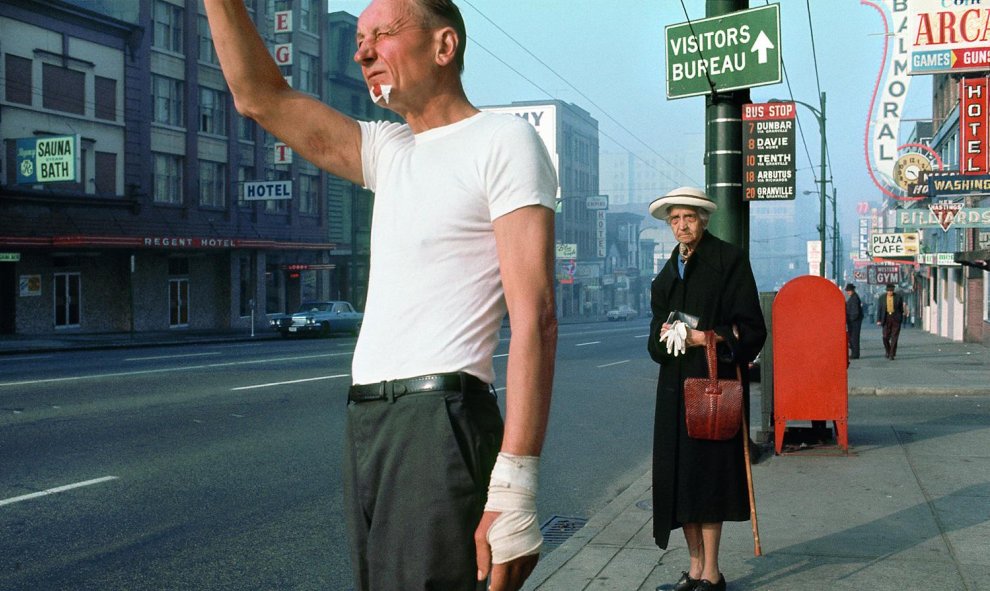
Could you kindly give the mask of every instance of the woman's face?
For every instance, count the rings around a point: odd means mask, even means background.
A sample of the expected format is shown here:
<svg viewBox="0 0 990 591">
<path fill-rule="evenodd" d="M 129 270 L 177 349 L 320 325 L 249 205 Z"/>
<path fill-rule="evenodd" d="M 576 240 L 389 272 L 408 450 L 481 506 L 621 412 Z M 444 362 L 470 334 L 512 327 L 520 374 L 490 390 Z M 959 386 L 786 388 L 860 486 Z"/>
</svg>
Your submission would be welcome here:
<svg viewBox="0 0 990 591">
<path fill-rule="evenodd" d="M 694 208 L 681 206 L 674 206 L 669 209 L 668 222 L 672 229 L 675 238 L 679 243 L 691 246 L 695 245 L 700 239 L 705 229 L 697 212 Z"/>
</svg>

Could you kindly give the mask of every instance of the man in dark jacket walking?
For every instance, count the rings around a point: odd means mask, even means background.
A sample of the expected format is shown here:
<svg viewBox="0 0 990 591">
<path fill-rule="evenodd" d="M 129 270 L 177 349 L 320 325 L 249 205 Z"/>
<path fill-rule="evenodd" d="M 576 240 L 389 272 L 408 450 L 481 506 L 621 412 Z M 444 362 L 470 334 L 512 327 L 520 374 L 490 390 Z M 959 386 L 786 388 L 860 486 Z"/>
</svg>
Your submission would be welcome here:
<svg viewBox="0 0 990 591">
<path fill-rule="evenodd" d="M 861 301 L 853 284 L 849 283 L 844 287 L 847 295 L 845 312 L 849 354 L 849 359 L 858 359 L 860 356 L 860 335 L 863 316 L 863 310 Z"/>
<path fill-rule="evenodd" d="M 904 304 L 902 295 L 895 293 L 895 284 L 890 283 L 886 284 L 886 293 L 880 296 L 877 303 L 876 324 L 882 327 L 882 337 L 887 359 L 895 360 L 900 329 L 904 314 Z"/>
</svg>

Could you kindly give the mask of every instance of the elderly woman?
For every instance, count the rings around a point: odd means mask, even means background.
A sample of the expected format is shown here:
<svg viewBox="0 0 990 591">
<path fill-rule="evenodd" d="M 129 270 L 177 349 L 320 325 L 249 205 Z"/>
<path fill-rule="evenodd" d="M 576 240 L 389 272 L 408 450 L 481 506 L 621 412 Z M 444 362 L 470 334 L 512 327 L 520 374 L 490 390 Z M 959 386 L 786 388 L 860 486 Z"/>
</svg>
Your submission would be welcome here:
<svg viewBox="0 0 990 591">
<path fill-rule="evenodd" d="M 704 331 L 711 330 L 716 334 L 719 378 L 737 379 L 736 367 L 744 367 L 760 352 L 767 335 L 753 272 L 745 252 L 711 234 L 705 229 L 717 205 L 700 189 L 685 187 L 674 190 L 650 204 L 650 215 L 668 222 L 679 244 L 653 282 L 651 301 L 653 316 L 648 347 L 651 357 L 661 365 L 657 389 L 653 466 L 654 537 L 659 548 L 667 548 L 671 530 L 682 527 L 690 557 L 689 568 L 673 588 L 677 590 L 724 590 L 727 586 L 717 563 L 723 521 L 747 521 L 750 516 L 742 432 L 726 441 L 700 440 L 687 436 L 683 387 L 685 378 L 708 377 Z M 744 400 L 748 401 L 747 373 L 742 371 Z M 687 326 L 674 326 L 674 322 L 684 321 Z M 670 318 L 672 312 L 679 312 L 678 319 Z"/>
</svg>

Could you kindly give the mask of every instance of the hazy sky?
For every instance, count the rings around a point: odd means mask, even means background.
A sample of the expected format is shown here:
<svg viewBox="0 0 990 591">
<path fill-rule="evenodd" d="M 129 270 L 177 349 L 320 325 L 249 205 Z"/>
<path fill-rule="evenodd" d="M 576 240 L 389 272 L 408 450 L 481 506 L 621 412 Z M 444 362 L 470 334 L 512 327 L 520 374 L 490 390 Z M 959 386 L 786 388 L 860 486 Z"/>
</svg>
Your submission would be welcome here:
<svg viewBox="0 0 990 591">
<path fill-rule="evenodd" d="M 459 0 L 469 35 L 464 81 L 470 99 L 478 105 L 556 98 L 579 105 L 599 120 L 602 152 L 630 151 L 646 155 L 659 154 L 672 161 L 684 161 L 678 180 L 681 184 L 703 184 L 704 97 L 665 99 L 664 26 L 706 17 L 704 0 L 580 0 Z M 883 24 L 877 10 L 856 0 L 781 0 L 780 4 L 782 47 L 786 82 L 751 90 L 753 102 L 792 98 L 818 106 L 819 88 L 827 94 L 826 116 L 831 172 L 839 198 L 840 221 L 845 236 L 854 225 L 853 212 L 858 201 L 880 201 L 880 194 L 870 179 L 864 155 L 864 137 L 874 85 L 882 66 Z M 799 133 L 797 140 L 797 191 L 817 190 L 820 143 L 817 120 L 806 108 L 797 107 L 807 153 Z M 899 139 L 904 140 L 915 120 L 931 117 L 931 77 L 911 77 Z M 811 239 L 816 238 L 817 196 L 798 196 L 811 210 L 806 226 L 799 229 Z M 367 0 L 330 0 L 330 9 L 359 14 Z M 765 0 L 750 0 L 750 8 L 766 5 Z"/>
</svg>

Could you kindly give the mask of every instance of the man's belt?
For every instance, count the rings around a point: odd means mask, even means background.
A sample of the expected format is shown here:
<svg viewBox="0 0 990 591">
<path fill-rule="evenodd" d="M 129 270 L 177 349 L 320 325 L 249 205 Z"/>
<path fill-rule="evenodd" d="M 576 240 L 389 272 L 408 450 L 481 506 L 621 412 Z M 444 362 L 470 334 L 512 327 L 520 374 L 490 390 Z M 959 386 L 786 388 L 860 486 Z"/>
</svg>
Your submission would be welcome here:
<svg viewBox="0 0 990 591">
<path fill-rule="evenodd" d="M 348 402 L 362 402 L 388 400 L 392 401 L 407 394 L 443 391 L 456 391 L 467 392 L 473 390 L 487 391 L 488 385 L 473 375 L 462 372 L 427 375 L 368 384 L 351 385 L 348 394 Z"/>
</svg>

